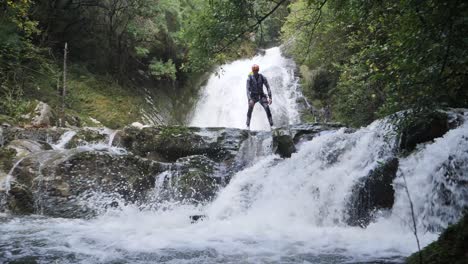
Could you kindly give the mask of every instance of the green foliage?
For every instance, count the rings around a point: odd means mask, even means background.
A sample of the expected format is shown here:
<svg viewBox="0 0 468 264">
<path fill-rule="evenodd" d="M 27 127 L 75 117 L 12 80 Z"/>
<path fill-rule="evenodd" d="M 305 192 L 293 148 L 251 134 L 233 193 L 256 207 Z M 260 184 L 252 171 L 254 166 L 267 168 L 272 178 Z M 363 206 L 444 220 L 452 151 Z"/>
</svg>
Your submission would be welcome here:
<svg viewBox="0 0 468 264">
<path fill-rule="evenodd" d="M 370 1 L 336 0 L 321 1 L 299 0 L 290 6 L 291 12 L 283 28 L 283 40 L 291 42 L 287 50 L 297 61 L 313 70 L 323 68 L 339 76 L 336 86 L 330 89 L 331 93 L 326 103 L 331 105 L 336 119 L 357 126 L 367 124 L 376 118 L 409 108 L 428 108 L 448 106 L 460 107 L 468 105 L 468 95 L 466 79 L 467 65 L 466 34 L 468 11 L 468 4 L 463 1 L 419 1 L 415 0 L 395 1 Z M 316 96 L 321 92 L 313 88 L 312 99 L 325 100 Z"/>
<path fill-rule="evenodd" d="M 198 71 L 206 69 L 214 64 L 222 63 L 237 56 L 241 55 L 240 48 L 247 42 L 253 42 L 262 43 L 266 41 L 271 42 L 274 40 L 283 18 L 287 12 L 284 3 L 289 1 L 279 1 L 261 0 L 257 1 L 239 0 L 213 0 L 209 1 L 197 1 L 195 8 L 189 12 L 188 17 L 185 21 L 181 34 L 181 38 L 187 43 L 188 49 L 188 65 L 184 65 L 183 69 Z M 283 6 L 282 12 L 277 12 L 275 17 L 266 15 L 280 6 Z M 264 17 L 270 18 L 262 21 Z"/>
<path fill-rule="evenodd" d="M 159 80 L 162 79 L 166 79 L 175 80 L 176 78 L 176 74 L 177 70 L 172 60 L 173 59 L 170 59 L 166 62 L 160 61 L 162 60 L 157 60 L 153 59 L 150 64 L 149 67 L 150 74 Z"/>
<path fill-rule="evenodd" d="M 45 51 L 32 44 L 32 38 L 38 33 L 37 22 L 29 18 L 29 10 L 33 2 L 28 0 L 21 0 L 17 1 L 7 1 L 0 4 L 0 107 L 0 114 L 8 115 L 16 119 L 24 112 L 27 106 L 27 101 L 24 100 L 25 91 L 34 85 L 35 76 L 39 75 L 50 74 L 53 70 L 49 62 L 43 54 Z"/>
<path fill-rule="evenodd" d="M 109 76 L 105 77 L 89 73 L 86 68 L 72 66 L 70 69 L 68 89 L 67 106 L 69 114 L 77 115 L 83 120 L 90 125 L 97 126 L 87 121 L 91 117 L 100 121 L 104 126 L 112 128 L 120 128 L 139 120 L 140 114 L 140 108 L 143 103 L 143 99 L 137 95 L 134 91 L 125 88 L 115 82 L 114 78 Z M 44 91 L 45 94 L 50 94 L 50 92 Z"/>
</svg>

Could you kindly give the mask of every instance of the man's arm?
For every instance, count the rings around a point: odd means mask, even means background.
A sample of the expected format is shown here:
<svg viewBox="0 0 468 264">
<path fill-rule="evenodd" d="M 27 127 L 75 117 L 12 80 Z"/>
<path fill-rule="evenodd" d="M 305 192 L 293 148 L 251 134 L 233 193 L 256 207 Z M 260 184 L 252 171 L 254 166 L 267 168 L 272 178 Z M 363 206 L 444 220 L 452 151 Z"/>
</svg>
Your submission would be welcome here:
<svg viewBox="0 0 468 264">
<path fill-rule="evenodd" d="M 252 100 L 251 99 L 250 92 L 250 77 L 247 78 L 246 86 L 246 90 L 248 101 Z"/>
</svg>

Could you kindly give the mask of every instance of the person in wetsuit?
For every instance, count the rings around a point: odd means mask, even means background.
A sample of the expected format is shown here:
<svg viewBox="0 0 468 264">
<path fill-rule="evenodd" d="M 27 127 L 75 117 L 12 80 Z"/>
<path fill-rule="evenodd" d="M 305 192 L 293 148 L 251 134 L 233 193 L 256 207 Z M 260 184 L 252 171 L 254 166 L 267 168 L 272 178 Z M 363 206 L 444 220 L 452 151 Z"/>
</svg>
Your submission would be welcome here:
<svg viewBox="0 0 468 264">
<path fill-rule="evenodd" d="M 263 75 L 259 73 L 259 66 L 255 64 L 252 67 L 252 72 L 248 76 L 246 88 L 247 92 L 248 104 L 247 120 L 246 124 L 248 129 L 250 128 L 250 122 L 253 110 L 255 103 L 259 102 L 265 110 L 267 115 L 270 126 L 273 126 L 273 121 L 271 112 L 269 106 L 272 102 L 272 96 L 269 84 L 267 80 Z M 265 94 L 263 90 L 263 84 L 267 88 L 268 98 Z"/>
</svg>

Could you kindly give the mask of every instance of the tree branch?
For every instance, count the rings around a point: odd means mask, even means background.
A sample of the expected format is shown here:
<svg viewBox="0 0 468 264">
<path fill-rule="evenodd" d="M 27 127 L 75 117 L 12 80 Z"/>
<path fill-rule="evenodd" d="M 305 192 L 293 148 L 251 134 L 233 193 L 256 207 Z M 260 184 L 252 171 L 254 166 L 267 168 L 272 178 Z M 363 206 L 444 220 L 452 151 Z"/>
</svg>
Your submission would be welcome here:
<svg viewBox="0 0 468 264">
<path fill-rule="evenodd" d="M 248 27 L 248 28 L 237 35 L 232 39 L 225 45 L 224 45 L 219 49 L 215 50 L 214 53 L 219 53 L 224 51 L 232 44 L 245 34 L 251 32 L 253 32 L 252 28 L 256 29 L 260 26 L 262 22 L 276 11 L 281 5 L 287 1 L 288 0 L 280 0 L 280 1 L 276 3 L 275 7 L 262 17 L 259 20 L 258 18 L 256 23 Z"/>
</svg>

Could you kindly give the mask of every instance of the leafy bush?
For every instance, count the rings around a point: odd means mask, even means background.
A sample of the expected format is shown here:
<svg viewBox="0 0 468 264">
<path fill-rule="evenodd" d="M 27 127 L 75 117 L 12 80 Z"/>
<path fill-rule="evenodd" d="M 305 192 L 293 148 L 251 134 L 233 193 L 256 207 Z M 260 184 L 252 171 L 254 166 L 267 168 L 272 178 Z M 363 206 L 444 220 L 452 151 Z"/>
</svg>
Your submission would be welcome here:
<svg viewBox="0 0 468 264">
<path fill-rule="evenodd" d="M 170 59 L 166 62 L 157 59 L 153 59 L 150 64 L 149 67 L 150 74 L 158 80 L 165 79 L 175 80 L 176 78 L 176 74 L 177 70 L 172 60 Z"/>
</svg>

